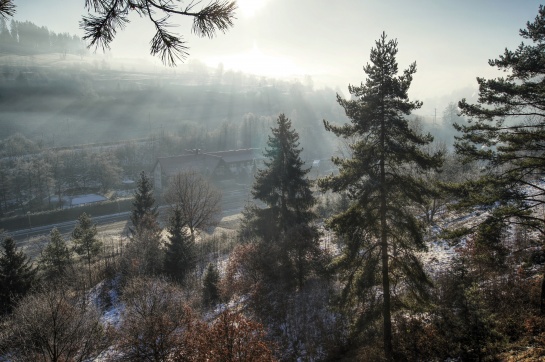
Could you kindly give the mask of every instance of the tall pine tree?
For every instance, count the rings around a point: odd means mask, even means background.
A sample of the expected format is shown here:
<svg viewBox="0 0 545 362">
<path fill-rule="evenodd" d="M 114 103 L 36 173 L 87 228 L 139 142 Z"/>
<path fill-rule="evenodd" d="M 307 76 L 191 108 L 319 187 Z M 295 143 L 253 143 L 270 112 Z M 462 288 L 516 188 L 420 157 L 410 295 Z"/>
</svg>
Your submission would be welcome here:
<svg viewBox="0 0 545 362">
<path fill-rule="evenodd" d="M 10 237 L 6 237 L 3 241 L 2 246 L 3 249 L 0 254 L 0 315 L 10 313 L 18 299 L 27 294 L 36 278 L 36 272 L 31 263 L 30 259 L 25 255 L 23 251 L 17 250 L 14 240 Z"/>
<path fill-rule="evenodd" d="M 459 207 L 479 205 L 487 207 L 491 212 L 487 223 L 507 225 L 512 222 L 529 226 L 545 237 L 545 221 L 541 215 L 542 208 L 545 203 L 545 190 L 541 181 L 545 168 L 545 17 L 545 8 L 541 5 L 534 22 L 528 22 L 525 29 L 520 29 L 520 35 L 530 43 L 522 43 L 515 51 L 507 50 L 495 60 L 488 60 L 491 66 L 507 72 L 507 76 L 489 80 L 482 78 L 477 78 L 479 86 L 479 99 L 477 104 L 470 104 L 463 98 L 458 104 L 462 114 L 471 119 L 468 125 L 454 125 L 462 134 L 455 143 L 456 152 L 469 161 L 477 161 L 485 166 L 477 180 L 458 185 L 456 188 L 462 197 Z M 545 275 L 542 284 L 541 311 L 545 314 Z"/>
<path fill-rule="evenodd" d="M 369 325 L 382 315 L 382 327 L 385 358 L 389 361 L 393 359 L 392 334 L 392 311 L 402 304 L 391 299 L 403 290 L 418 298 L 424 297 L 428 280 L 415 253 L 425 248 L 420 221 L 414 216 L 412 206 L 428 193 L 425 185 L 418 176 L 418 171 L 440 166 L 441 155 L 430 155 L 422 151 L 423 146 L 433 141 L 431 135 L 420 135 L 410 128 L 406 116 L 421 106 L 421 102 L 410 102 L 407 94 L 417 67 L 415 63 L 398 76 L 397 51 L 397 40 L 388 40 L 384 32 L 370 53 L 370 62 L 363 68 L 368 78 L 359 86 L 348 86 L 353 100 L 347 100 L 337 95 L 338 102 L 344 109 L 351 123 L 337 126 L 324 121 L 326 129 L 348 140 L 353 140 L 350 146 L 352 153 L 350 158 L 333 158 L 333 162 L 339 167 L 339 174 L 320 180 L 320 187 L 337 192 L 347 192 L 351 202 L 350 207 L 329 220 L 328 225 L 345 239 L 345 245 L 342 256 L 337 263 L 345 284 L 345 297 L 363 307 L 357 321 L 358 325 Z"/>
</svg>

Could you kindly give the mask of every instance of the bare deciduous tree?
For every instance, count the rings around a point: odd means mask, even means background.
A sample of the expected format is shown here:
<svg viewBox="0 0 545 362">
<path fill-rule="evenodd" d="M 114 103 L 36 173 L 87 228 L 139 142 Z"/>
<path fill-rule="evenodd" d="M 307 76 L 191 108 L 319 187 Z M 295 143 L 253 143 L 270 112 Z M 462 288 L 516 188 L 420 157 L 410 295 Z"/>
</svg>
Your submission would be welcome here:
<svg viewBox="0 0 545 362">
<path fill-rule="evenodd" d="M 139 361 L 167 361 L 172 354 L 192 354 L 193 348 L 191 344 L 192 333 L 195 320 L 192 315 L 191 311 L 184 301 L 182 290 L 164 281 L 156 279 L 135 278 L 129 282 L 123 293 L 123 299 L 125 307 L 122 317 L 122 323 L 117 331 L 116 348 L 121 354 L 116 360 Z"/>
<path fill-rule="evenodd" d="M 181 212 L 183 220 L 190 231 L 194 240 L 196 230 L 202 230 L 217 225 L 220 216 L 222 195 L 220 191 L 216 188 L 200 174 L 194 171 L 178 173 L 169 183 L 168 189 L 165 194 L 165 200 L 175 208 L 178 207 Z"/>
<path fill-rule="evenodd" d="M 103 351 L 106 346 L 104 342 L 105 331 L 100 321 L 100 314 L 95 308 L 79 298 L 72 296 L 70 292 L 49 286 L 42 291 L 28 296 L 21 301 L 8 323 L 7 343 L 1 343 L 6 350 L 2 352 L 4 357 L 11 361 L 82 361 L 91 359 Z"/>
<path fill-rule="evenodd" d="M 266 332 L 262 325 L 249 319 L 238 313 L 227 310 L 221 313 L 208 329 L 206 339 L 208 343 L 202 346 L 203 356 L 208 361 L 237 361 L 241 362 L 252 361 L 272 362 L 276 361 L 273 353 L 271 344 L 267 342 Z"/>
</svg>

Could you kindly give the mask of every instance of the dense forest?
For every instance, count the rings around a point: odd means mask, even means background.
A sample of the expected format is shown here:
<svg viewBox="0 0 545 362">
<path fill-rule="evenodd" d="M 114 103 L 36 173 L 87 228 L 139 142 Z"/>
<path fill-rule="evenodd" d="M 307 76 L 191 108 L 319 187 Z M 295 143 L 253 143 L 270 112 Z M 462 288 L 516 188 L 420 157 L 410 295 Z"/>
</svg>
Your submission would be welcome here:
<svg viewBox="0 0 545 362">
<path fill-rule="evenodd" d="M 361 85 L 350 85 L 348 98 L 329 89 L 314 89 L 311 81 L 277 81 L 194 64 L 164 73 L 72 51 L 81 40 L 24 22 L 0 23 L 0 46 L 7 51 L 0 87 L 0 218 L 17 215 L 30 218 L 33 213 L 56 213 L 62 195 L 92 192 L 109 195 L 125 187 L 122 181 L 135 181 L 128 191 L 131 207 L 122 231 L 102 234 L 85 206 L 68 234 L 54 226 L 39 240 L 40 252 L 30 256 L 27 244 L 4 232 L 0 249 L 0 361 L 536 361 L 545 359 L 544 139 L 545 7 L 541 6 L 537 16 L 519 33 L 526 42 L 488 62 L 491 66 L 507 72 L 503 78 L 478 78 L 479 100 L 462 99 L 443 110 L 442 127 L 427 124 L 415 113 L 423 103 L 408 97 L 417 63 L 400 70 L 397 60 L 398 41 L 382 33 L 372 48 Z M 261 148 L 264 162 L 253 165 L 251 178 L 216 180 L 189 168 L 170 176 L 164 194 L 157 194 L 151 172 L 157 157 L 234 149 Z M 222 201 L 228 187 L 246 185 L 250 192 L 242 213 L 225 216 Z M 324 172 L 317 166 L 327 158 L 331 166 Z"/>
</svg>

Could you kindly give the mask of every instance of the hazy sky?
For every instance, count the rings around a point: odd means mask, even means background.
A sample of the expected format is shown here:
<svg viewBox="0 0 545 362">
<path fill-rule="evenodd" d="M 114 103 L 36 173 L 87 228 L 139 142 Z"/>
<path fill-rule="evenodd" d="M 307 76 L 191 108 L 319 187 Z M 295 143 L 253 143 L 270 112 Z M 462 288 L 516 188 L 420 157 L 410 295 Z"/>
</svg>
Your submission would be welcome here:
<svg viewBox="0 0 545 362">
<path fill-rule="evenodd" d="M 540 2 L 535 0 L 353 0 L 240 0 L 234 29 L 213 39 L 202 39 L 190 34 L 190 22 L 182 17 L 171 19 L 181 25 L 177 29 L 189 42 L 191 59 L 198 59 L 212 66 L 222 62 L 226 68 L 279 77 L 310 74 L 317 86 L 325 85 L 339 89 L 346 94 L 348 84 L 358 84 L 364 80 L 363 65 L 368 62 L 370 49 L 384 30 L 390 38 L 397 38 L 399 43 L 398 62 L 402 70 L 415 60 L 418 70 L 410 92 L 411 98 L 424 100 L 428 108 L 443 105 L 445 99 L 455 101 L 464 96 L 469 98 L 476 88 L 475 76 L 493 77 L 499 74 L 487 64 L 488 59 L 495 58 L 506 48 L 514 49 L 522 40 L 517 31 L 536 16 Z M 18 7 L 17 20 L 29 20 L 57 32 L 68 31 L 82 36 L 77 24 L 84 13 L 84 0 L 15 0 Z M 147 22 L 136 17 L 125 30 L 119 33 L 112 47 L 113 57 L 134 56 L 146 57 L 153 31 Z"/>
</svg>

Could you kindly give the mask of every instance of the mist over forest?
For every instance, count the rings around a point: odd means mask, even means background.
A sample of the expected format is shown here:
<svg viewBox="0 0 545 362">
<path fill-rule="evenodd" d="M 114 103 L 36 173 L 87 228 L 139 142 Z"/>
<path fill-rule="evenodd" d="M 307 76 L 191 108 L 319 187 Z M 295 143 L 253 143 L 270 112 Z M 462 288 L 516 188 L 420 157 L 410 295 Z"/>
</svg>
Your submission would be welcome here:
<svg viewBox="0 0 545 362">
<path fill-rule="evenodd" d="M 274 118 L 281 112 L 285 112 L 304 136 L 301 140 L 308 159 L 328 157 L 335 146 L 322 127 L 321 120 L 325 118 L 344 120 L 342 113 L 335 100 L 335 92 L 330 89 L 314 89 L 311 78 L 302 81 L 283 81 L 225 70 L 220 66 L 214 70 L 196 61 L 171 69 L 133 62 L 125 63 L 85 51 L 80 54 L 58 53 L 54 47 L 48 52 L 43 47 L 29 48 L 21 43 L 15 52 L 4 35 L 0 44 L 2 56 L 0 91 L 0 119 L 4 126 L 0 131 L 0 139 L 19 133 L 45 147 L 62 147 L 80 144 L 112 142 L 162 136 L 178 138 L 185 148 L 200 148 L 211 151 L 263 146 Z M 19 55 L 35 49 L 35 54 Z M 242 140 L 244 131 L 248 135 Z"/>
<path fill-rule="evenodd" d="M 487 62 L 496 73 L 477 74 L 474 87 L 453 87 L 445 73 L 463 78 L 468 69 L 452 66 L 451 57 L 464 63 L 480 45 L 470 41 L 464 49 L 420 30 L 420 21 L 399 39 L 382 30 L 359 68 L 362 80 L 340 89 L 314 80 L 346 76 L 348 69 L 323 67 L 332 56 L 350 58 L 351 43 L 334 35 L 354 36 L 356 25 L 396 24 L 384 12 L 370 10 L 387 6 L 339 0 L 359 14 L 332 7 L 317 31 L 315 27 L 323 8 L 310 10 L 297 31 L 290 33 L 290 16 L 278 31 L 278 43 L 307 61 L 308 75 L 284 57 L 260 50 L 255 41 L 251 52 L 225 53 L 217 66 L 191 57 L 190 41 L 172 30 L 175 15 L 194 20 L 189 34 L 221 44 L 218 35 L 233 32 L 241 43 L 252 37 L 273 38 L 269 22 L 287 9 L 281 0 L 213 0 L 208 3 L 141 0 L 88 0 L 79 25 L 84 37 L 13 18 L 20 0 L 0 0 L 0 361 L 117 361 L 192 362 L 361 361 L 539 361 L 545 358 L 545 8 L 518 33 L 525 42 Z M 131 21 L 152 26 L 155 32 L 148 45 L 155 61 L 113 56 L 108 48 Z M 406 42 L 410 52 L 434 49 L 444 72 L 423 53 L 425 86 L 417 82 L 420 60 L 405 62 Z M 451 13 L 442 20 L 465 20 L 455 2 L 436 6 Z M 299 16 L 314 1 L 304 0 L 288 5 Z M 253 28 L 256 34 L 236 34 L 237 23 Z M 428 107 L 411 95 L 414 88 L 431 101 Z M 262 8 L 277 12 L 254 22 Z M 406 3 L 400 20 L 414 20 Z M 315 55 L 316 68 L 300 51 Z M 376 22 L 351 18 L 372 14 Z M 270 75 L 252 71 L 264 66 Z M 419 8 L 433 15 L 435 7 Z M 333 14 L 342 14 L 342 25 Z"/>
</svg>

